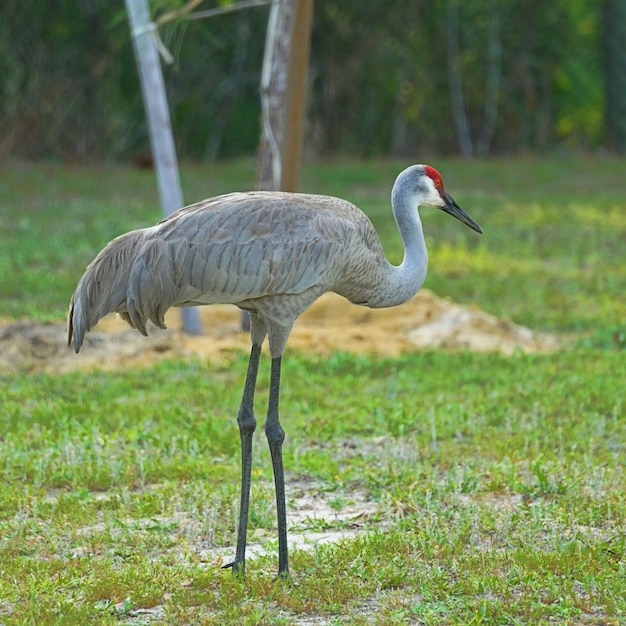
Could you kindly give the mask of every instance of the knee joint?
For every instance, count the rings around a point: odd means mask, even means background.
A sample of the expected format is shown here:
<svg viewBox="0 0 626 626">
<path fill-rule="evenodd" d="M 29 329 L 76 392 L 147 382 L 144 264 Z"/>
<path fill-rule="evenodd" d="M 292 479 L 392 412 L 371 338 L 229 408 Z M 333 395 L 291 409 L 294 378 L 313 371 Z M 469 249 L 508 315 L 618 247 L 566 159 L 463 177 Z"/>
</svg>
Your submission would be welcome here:
<svg viewBox="0 0 626 626">
<path fill-rule="evenodd" d="M 253 433 L 256 428 L 256 419 L 252 411 L 245 408 L 241 408 L 238 414 L 237 420 L 239 426 L 240 432 L 245 433 Z"/>
<path fill-rule="evenodd" d="M 265 425 L 265 432 L 268 442 L 282 444 L 285 438 L 285 432 L 281 426 L 279 422 L 271 422 L 267 421 Z"/>
</svg>

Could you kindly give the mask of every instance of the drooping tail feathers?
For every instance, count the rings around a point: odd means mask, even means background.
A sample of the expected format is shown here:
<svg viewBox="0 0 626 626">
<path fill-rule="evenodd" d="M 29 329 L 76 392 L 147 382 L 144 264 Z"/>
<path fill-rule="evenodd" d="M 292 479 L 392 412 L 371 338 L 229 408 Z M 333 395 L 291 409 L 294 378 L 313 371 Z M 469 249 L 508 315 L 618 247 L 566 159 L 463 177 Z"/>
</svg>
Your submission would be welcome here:
<svg viewBox="0 0 626 626">
<path fill-rule="evenodd" d="M 88 266 L 77 286 L 70 304 L 68 320 L 68 345 L 74 345 L 75 352 L 79 352 L 85 336 L 103 317 L 112 312 L 118 312 L 130 326 L 147 336 L 146 324 L 148 320 L 165 329 L 164 315 L 174 299 L 175 281 L 167 279 L 173 268 L 162 255 L 162 242 L 150 240 L 146 235 L 148 229 L 141 229 L 124 234 L 111 241 Z"/>
</svg>

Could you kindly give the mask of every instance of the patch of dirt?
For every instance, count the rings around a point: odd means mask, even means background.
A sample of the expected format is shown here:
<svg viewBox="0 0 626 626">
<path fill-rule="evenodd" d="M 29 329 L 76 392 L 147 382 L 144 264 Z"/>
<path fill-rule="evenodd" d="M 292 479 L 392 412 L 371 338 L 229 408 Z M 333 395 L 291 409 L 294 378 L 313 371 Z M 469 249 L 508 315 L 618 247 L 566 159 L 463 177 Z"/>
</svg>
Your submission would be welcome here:
<svg viewBox="0 0 626 626">
<path fill-rule="evenodd" d="M 287 348 L 310 353 L 326 354 L 338 350 L 350 352 L 394 356 L 407 351 L 435 348 L 493 351 L 509 354 L 517 350 L 528 352 L 556 350 L 560 344 L 556 338 L 544 333 L 537 333 L 504 319 L 494 317 L 475 308 L 458 305 L 438 297 L 428 290 L 422 290 L 410 301 L 398 307 L 375 310 L 357 306 L 334 294 L 325 294 L 296 321 Z M 67 347 L 67 331 L 64 323 L 46 324 L 28 320 L 0 324 L 0 373 L 23 372 L 65 372 L 81 368 L 103 368 L 108 369 L 148 364 L 164 357 L 196 356 L 213 360 L 224 359 L 234 351 L 249 351 L 249 335 L 239 330 L 240 311 L 232 305 L 215 305 L 199 308 L 203 331 L 203 336 L 189 336 L 182 333 L 179 311 L 171 309 L 166 318 L 167 332 L 152 326 L 148 339 L 131 329 L 117 316 L 106 317 L 86 338 L 85 344 L 78 355 Z"/>
<path fill-rule="evenodd" d="M 343 497 L 341 493 L 324 492 L 319 484 L 308 480 L 296 480 L 288 480 L 286 485 L 287 509 L 288 543 L 290 549 L 314 550 L 316 546 L 331 543 L 336 543 L 343 539 L 351 539 L 364 532 L 378 513 L 378 505 L 357 489 L 353 489 Z M 203 547 L 202 535 L 189 526 L 190 521 L 179 515 L 177 519 L 177 530 L 186 537 L 187 544 L 195 550 L 202 561 L 220 565 L 232 559 L 235 546 L 219 547 Z M 256 529 L 251 532 L 246 548 L 246 557 L 250 560 L 267 554 L 276 555 L 277 529 L 269 531 Z M 387 525 L 379 520 L 375 523 L 377 528 L 383 528 Z M 191 521 L 192 526 L 198 522 Z M 336 498 L 341 501 L 333 502 Z"/>
</svg>

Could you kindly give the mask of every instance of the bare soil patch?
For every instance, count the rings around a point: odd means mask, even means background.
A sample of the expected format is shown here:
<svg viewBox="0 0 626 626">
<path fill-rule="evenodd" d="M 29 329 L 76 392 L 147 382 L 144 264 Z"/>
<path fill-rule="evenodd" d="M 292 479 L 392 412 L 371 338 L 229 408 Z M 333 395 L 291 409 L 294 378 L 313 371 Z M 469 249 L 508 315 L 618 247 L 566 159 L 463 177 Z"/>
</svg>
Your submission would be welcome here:
<svg viewBox="0 0 626 626">
<path fill-rule="evenodd" d="M 289 341 L 289 349 L 310 353 L 327 354 L 336 351 L 393 356 L 409 351 L 435 348 L 501 352 L 507 354 L 520 350 L 527 352 L 556 350 L 560 344 L 554 336 L 535 332 L 504 319 L 495 317 L 473 307 L 462 306 L 438 297 L 428 290 L 422 290 L 410 301 L 398 307 L 375 310 L 357 306 L 334 294 L 326 294 L 298 319 Z M 67 331 L 64 323 L 49 324 L 27 320 L 0 323 L 0 372 L 65 372 L 81 368 L 119 368 L 149 364 L 163 358 L 194 356 L 216 361 L 227 358 L 232 351 L 249 351 L 249 334 L 240 331 L 240 311 L 230 304 L 199 308 L 203 329 L 203 336 L 189 336 L 182 333 L 179 311 L 171 310 L 166 317 L 167 332 L 152 326 L 148 339 L 131 329 L 117 316 L 106 317 L 87 337 L 81 352 L 77 355 L 67 346 Z"/>
</svg>

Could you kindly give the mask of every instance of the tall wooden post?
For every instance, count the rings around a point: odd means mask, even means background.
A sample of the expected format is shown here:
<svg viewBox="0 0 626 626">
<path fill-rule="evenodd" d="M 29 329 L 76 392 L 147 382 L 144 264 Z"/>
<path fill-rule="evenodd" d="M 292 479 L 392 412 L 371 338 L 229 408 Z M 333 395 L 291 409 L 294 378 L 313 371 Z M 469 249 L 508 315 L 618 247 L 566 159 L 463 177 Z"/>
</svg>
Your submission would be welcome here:
<svg viewBox="0 0 626 626">
<path fill-rule="evenodd" d="M 284 121 L 285 127 L 282 150 L 282 170 L 281 189 L 287 191 L 297 191 L 302 154 L 309 60 L 313 8 L 314 0 L 297 0 L 292 28 L 289 65 L 289 69 Z"/>
<path fill-rule="evenodd" d="M 260 189 L 296 191 L 301 158 L 306 97 L 313 4 L 313 0 L 282 0 L 272 3 L 269 19 L 261 85 L 263 132 L 259 150 L 258 185 Z"/>
</svg>

